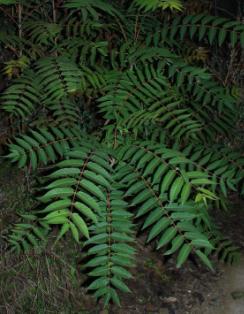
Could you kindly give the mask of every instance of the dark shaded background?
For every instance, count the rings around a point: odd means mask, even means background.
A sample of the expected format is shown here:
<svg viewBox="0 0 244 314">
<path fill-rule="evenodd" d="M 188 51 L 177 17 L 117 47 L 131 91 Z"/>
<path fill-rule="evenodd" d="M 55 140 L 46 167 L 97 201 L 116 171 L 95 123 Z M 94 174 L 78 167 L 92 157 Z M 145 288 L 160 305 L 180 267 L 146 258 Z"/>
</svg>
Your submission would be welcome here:
<svg viewBox="0 0 244 314">
<path fill-rule="evenodd" d="M 221 15 L 226 17 L 230 17 L 234 18 L 238 16 L 239 17 L 243 17 L 244 15 L 244 0 L 213 0 L 214 2 L 214 6 L 215 12 L 217 15 Z"/>
</svg>

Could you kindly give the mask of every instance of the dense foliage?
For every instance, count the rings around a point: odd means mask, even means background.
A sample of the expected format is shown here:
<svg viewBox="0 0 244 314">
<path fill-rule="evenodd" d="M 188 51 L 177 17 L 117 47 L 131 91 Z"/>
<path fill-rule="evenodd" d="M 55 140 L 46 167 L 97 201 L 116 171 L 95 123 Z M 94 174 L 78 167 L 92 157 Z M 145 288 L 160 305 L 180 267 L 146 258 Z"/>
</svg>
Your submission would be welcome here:
<svg viewBox="0 0 244 314">
<path fill-rule="evenodd" d="M 84 267 L 93 279 L 87 290 L 93 290 L 96 298 L 103 298 L 105 306 L 111 301 L 120 305 L 118 290 L 125 292 L 130 291 L 125 281 L 132 277 L 128 270 L 134 263 L 136 231 L 140 230 L 147 233 L 147 242 L 155 241 L 157 249 L 166 255 L 176 254 L 178 268 L 193 254 L 211 269 L 211 255 L 215 254 L 222 260 L 233 262 L 237 256 L 236 247 L 223 236 L 211 219 L 211 210 L 217 207 L 226 209 L 229 191 L 241 191 L 244 172 L 242 168 L 244 161 L 240 153 L 235 151 L 226 144 L 233 134 L 238 118 L 238 98 L 237 87 L 222 84 L 205 64 L 205 50 L 198 47 L 216 46 L 239 50 L 244 47 L 244 25 L 237 21 L 203 14 L 186 15 L 182 3 L 178 0 L 163 0 L 108 1 L 100 0 L 30 1 L 0 0 L 0 49 L 3 53 L 3 77 L 7 82 L 2 89 L 0 101 L 2 110 L 8 114 L 13 136 L 9 140 L 7 157 L 21 168 L 26 167 L 36 178 L 39 187 L 35 189 L 37 206 L 21 216 L 21 220 L 13 227 L 9 239 L 10 248 L 17 253 L 44 246 L 54 226 L 59 226 L 56 242 L 70 232 L 86 253 L 87 261 Z"/>
</svg>

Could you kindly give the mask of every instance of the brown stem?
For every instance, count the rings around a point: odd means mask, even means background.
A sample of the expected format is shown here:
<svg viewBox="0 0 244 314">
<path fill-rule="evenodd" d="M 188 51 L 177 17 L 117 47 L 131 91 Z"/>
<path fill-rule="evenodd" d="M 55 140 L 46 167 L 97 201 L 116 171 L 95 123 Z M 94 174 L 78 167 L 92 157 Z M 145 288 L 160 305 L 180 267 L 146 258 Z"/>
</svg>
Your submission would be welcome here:
<svg viewBox="0 0 244 314">
<path fill-rule="evenodd" d="M 19 37 L 21 40 L 22 36 L 22 7 L 20 3 L 18 5 L 18 25 Z M 22 55 L 22 49 L 20 49 L 19 54 L 20 58 Z"/>
</svg>

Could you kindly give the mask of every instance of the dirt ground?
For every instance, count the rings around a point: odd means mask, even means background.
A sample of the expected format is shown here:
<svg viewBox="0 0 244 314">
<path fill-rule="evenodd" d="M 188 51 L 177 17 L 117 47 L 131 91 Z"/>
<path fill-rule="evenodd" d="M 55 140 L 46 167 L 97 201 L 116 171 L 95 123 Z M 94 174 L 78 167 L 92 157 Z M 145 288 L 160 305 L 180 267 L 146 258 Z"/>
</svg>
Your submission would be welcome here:
<svg viewBox="0 0 244 314">
<path fill-rule="evenodd" d="M 91 296 L 87 295 L 83 284 L 86 278 L 80 271 L 79 267 L 82 263 L 78 247 L 70 242 L 62 242 L 53 252 L 50 248 L 38 255 L 17 257 L 6 252 L 5 236 L 10 223 L 16 222 L 17 217 L 16 213 L 31 205 L 28 194 L 29 176 L 23 172 L 20 176 L 18 170 L 7 164 L 2 164 L 0 176 L 0 231 L 1 235 L 0 242 L 1 257 L 0 262 L 0 314 L 44 314 L 48 313 L 59 314 L 91 314 L 95 313 L 104 314 L 108 312 L 102 309 L 101 305 L 95 303 Z M 198 264 L 194 259 L 190 260 L 179 271 L 175 267 L 174 258 L 166 259 L 158 252 L 154 252 L 151 246 L 144 246 L 145 237 L 140 235 L 137 247 L 137 266 L 132 270 L 134 277 L 128 284 L 133 293 L 121 296 L 122 308 L 110 308 L 109 313 L 115 314 L 237 314 L 244 314 L 244 258 L 241 259 L 240 264 L 230 267 L 220 263 L 215 264 L 215 272 L 211 272 L 203 266 Z M 225 234 L 230 236 L 241 248 L 244 257 L 244 202 L 234 198 L 231 214 L 221 214 L 221 220 L 219 213 L 214 214 L 218 217 L 218 222 Z"/>
</svg>

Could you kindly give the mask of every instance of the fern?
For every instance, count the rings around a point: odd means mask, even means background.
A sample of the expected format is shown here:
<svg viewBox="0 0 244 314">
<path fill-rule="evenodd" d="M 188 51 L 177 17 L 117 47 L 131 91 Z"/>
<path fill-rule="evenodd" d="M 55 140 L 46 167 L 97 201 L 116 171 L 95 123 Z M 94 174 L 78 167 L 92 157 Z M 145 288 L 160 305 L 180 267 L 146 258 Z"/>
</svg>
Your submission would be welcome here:
<svg viewBox="0 0 244 314">
<path fill-rule="evenodd" d="M 125 280 L 132 278 L 128 269 L 133 266 L 136 249 L 135 233 L 139 230 L 146 233 L 148 242 L 153 242 L 160 254 L 177 255 L 177 267 L 181 267 L 192 254 L 209 268 L 213 268 L 211 259 L 214 254 L 221 260 L 232 263 L 238 259 L 238 249 L 227 237 L 222 235 L 211 218 L 211 210 L 217 207 L 227 209 L 228 196 L 232 192 L 241 192 L 243 188 L 243 157 L 240 152 L 235 152 L 225 144 L 233 135 L 238 118 L 237 97 L 233 95 L 231 84 L 222 84 L 217 78 L 213 70 L 205 66 L 207 55 L 202 58 L 192 57 L 192 49 L 198 50 L 196 42 L 201 42 L 205 52 L 208 45 L 222 46 L 239 52 L 244 45 L 244 27 L 240 22 L 208 15 L 184 15 L 181 0 L 135 0 L 129 4 L 125 1 L 108 2 L 101 0 L 67 0 L 57 7 L 55 2 L 23 1 L 6 1 L 0 3 L 6 6 L 3 14 L 7 19 L 6 23 L 1 21 L 0 48 L 6 50 L 2 58 L 1 72 L 9 79 L 1 88 L 0 106 L 10 116 L 12 125 L 22 125 L 21 132 L 8 140 L 9 153 L 6 157 L 21 168 L 34 172 L 37 183 L 35 190 L 36 207 L 23 215 L 10 232 L 9 247 L 17 253 L 34 248 L 39 249 L 45 245 L 54 225 L 58 231 L 55 241 L 64 240 L 68 232 L 83 249 L 83 267 L 90 277 L 91 283 L 88 287 L 97 299 L 102 299 L 106 308 L 111 302 L 120 305 L 119 291 L 131 292 Z M 176 16 L 166 9 L 178 11 Z M 13 27 L 6 25 L 11 20 Z"/>
<path fill-rule="evenodd" d="M 18 1 L 16 0 L 1 0 L 0 3 L 0 4 L 5 5 L 9 5 L 14 4 Z"/>
<path fill-rule="evenodd" d="M 62 224 L 64 229 L 71 229 L 74 239 L 79 243 L 79 233 L 83 234 L 86 238 L 90 238 L 88 228 L 83 218 L 89 219 L 96 223 L 97 217 L 100 213 L 99 201 L 105 201 L 104 190 L 109 189 L 111 180 L 110 168 L 106 154 L 103 154 L 102 151 L 94 150 L 92 145 L 88 145 L 70 151 L 65 154 L 66 159 L 56 164 L 56 170 L 47 176 L 52 180 L 46 187 L 47 191 L 44 195 L 38 198 L 41 202 L 48 203 L 48 206 L 41 210 L 41 213 L 49 213 L 42 219 L 48 224 Z"/>
<path fill-rule="evenodd" d="M 143 230 L 149 227 L 150 229 L 147 241 L 151 241 L 158 236 L 157 249 L 171 244 L 171 249 L 168 249 L 164 254 L 169 255 L 178 251 L 177 266 L 180 267 L 185 261 L 191 252 L 195 252 L 202 260 L 206 264 L 211 268 L 211 264 L 208 258 L 200 249 L 207 248 L 213 249 L 212 245 L 209 241 L 207 235 L 199 232 L 197 226 L 200 222 L 208 220 L 207 215 L 204 218 L 204 212 L 202 206 L 198 204 L 188 203 L 181 204 L 173 203 L 167 204 L 167 196 L 164 194 L 159 194 L 155 187 L 138 172 L 135 169 L 133 174 L 133 169 L 125 166 L 119 172 L 119 177 L 123 183 L 128 185 L 127 196 L 134 196 L 132 200 L 132 205 L 139 208 L 135 216 L 139 218 L 146 215 L 142 228 Z M 178 195 L 183 185 L 179 178 L 176 178 L 170 190 L 170 197 L 172 202 Z M 186 198 L 189 194 L 189 185 L 185 184 L 181 195 Z M 170 184 L 169 176 L 173 177 L 170 171 L 165 176 L 165 181 L 167 178 L 167 185 Z"/>
<path fill-rule="evenodd" d="M 154 10 L 159 8 L 166 9 L 168 8 L 172 10 L 176 10 L 181 11 L 183 6 L 180 0 L 134 0 L 135 4 L 146 11 L 154 11 Z"/>
<path fill-rule="evenodd" d="M 64 57 L 55 58 L 53 57 L 49 57 L 40 60 L 37 64 L 37 74 L 40 80 L 40 83 L 43 87 L 45 94 L 45 100 L 52 101 L 58 100 L 62 98 L 78 91 L 81 87 L 80 80 L 81 76 L 81 72 L 75 63 L 73 63 L 68 59 Z"/>
<path fill-rule="evenodd" d="M 116 290 L 120 290 L 123 292 L 130 292 L 130 288 L 123 281 L 132 277 L 132 275 L 125 269 L 132 266 L 134 262 L 134 257 L 135 249 L 130 245 L 134 242 L 133 231 L 133 226 L 131 222 L 132 214 L 127 211 L 128 204 L 123 200 L 123 192 L 116 187 L 116 189 L 107 192 L 106 201 L 101 204 L 101 217 L 96 225 L 91 227 L 92 235 L 90 239 L 85 244 L 90 246 L 87 253 L 91 258 L 85 266 L 87 268 L 93 268 L 88 273 L 91 278 L 95 278 L 88 287 L 88 290 L 95 290 L 94 296 L 97 298 L 103 298 L 105 307 L 112 300 L 115 304 L 120 305 L 120 300 Z"/>
<path fill-rule="evenodd" d="M 102 0 L 94 0 L 96 1 L 88 0 L 66 0 L 64 6 L 65 7 L 71 9 L 77 9 L 81 10 L 81 11 L 85 21 L 86 19 L 87 14 L 90 14 L 96 21 L 98 18 L 98 14 L 97 10 L 104 12 L 113 16 L 120 15 L 119 11 L 116 10 L 113 6 L 106 2 Z"/>
<path fill-rule="evenodd" d="M 244 46 L 244 26 L 240 22 L 231 20 L 230 19 L 212 16 L 207 16 L 204 14 L 200 14 L 198 15 L 180 16 L 173 19 L 170 24 L 166 21 L 164 22 L 162 35 L 171 39 L 175 39 L 176 37 L 182 40 L 187 36 L 191 39 L 195 39 L 200 41 L 206 38 L 209 44 L 211 45 L 216 42 L 221 47 L 227 39 L 230 43 L 232 47 L 235 47 L 239 42 L 243 48 Z"/>
<path fill-rule="evenodd" d="M 45 245 L 47 241 L 48 235 L 50 230 L 49 226 L 45 222 L 39 221 L 38 216 L 31 214 L 28 213 L 21 215 L 25 222 L 22 222 L 15 224 L 9 237 L 9 243 L 11 247 L 12 251 L 13 251 L 19 254 L 23 251 L 28 252 L 31 248 L 39 249 Z"/>
<path fill-rule="evenodd" d="M 61 27 L 57 24 L 53 23 L 43 23 L 43 21 L 30 21 L 24 25 L 24 30 L 27 35 L 33 43 L 33 44 L 44 45 L 54 45 L 55 43 L 55 38 L 59 35 L 61 31 Z"/>
<path fill-rule="evenodd" d="M 64 153 L 72 147 L 79 146 L 81 139 L 80 129 L 70 129 L 60 128 L 54 127 L 50 127 L 49 129 L 45 128 L 40 129 L 36 130 L 30 130 L 28 135 L 23 135 L 15 138 L 15 143 L 9 144 L 10 153 L 7 157 L 13 162 L 18 162 L 18 167 L 23 167 L 29 164 L 34 170 L 40 165 L 47 165 L 49 161 L 55 162 L 59 156 L 64 156 Z"/>
<path fill-rule="evenodd" d="M 25 118 L 29 116 L 35 112 L 36 108 L 39 104 L 41 95 L 41 92 L 39 87 L 38 82 L 35 77 L 34 72 L 30 71 L 26 71 L 22 76 L 14 81 L 5 91 L 1 96 L 1 107 L 6 111 L 14 115 L 20 116 L 21 118 Z"/>
</svg>

